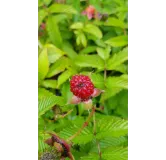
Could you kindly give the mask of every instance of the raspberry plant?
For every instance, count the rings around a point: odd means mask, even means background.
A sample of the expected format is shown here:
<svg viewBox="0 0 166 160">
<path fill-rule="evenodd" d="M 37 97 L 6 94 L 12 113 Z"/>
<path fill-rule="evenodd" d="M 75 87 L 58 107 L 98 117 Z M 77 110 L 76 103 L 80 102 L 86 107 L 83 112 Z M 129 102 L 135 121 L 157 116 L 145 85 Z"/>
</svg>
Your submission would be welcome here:
<svg viewBox="0 0 166 160">
<path fill-rule="evenodd" d="M 128 30 L 127 25 L 128 21 L 127 14 L 127 1 L 125 0 L 68 0 L 39 0 L 38 24 L 39 30 L 39 42 L 38 49 L 39 53 L 38 60 L 38 132 L 38 151 L 40 160 L 58 159 L 63 160 L 127 160 L 128 156 L 128 72 Z"/>
</svg>

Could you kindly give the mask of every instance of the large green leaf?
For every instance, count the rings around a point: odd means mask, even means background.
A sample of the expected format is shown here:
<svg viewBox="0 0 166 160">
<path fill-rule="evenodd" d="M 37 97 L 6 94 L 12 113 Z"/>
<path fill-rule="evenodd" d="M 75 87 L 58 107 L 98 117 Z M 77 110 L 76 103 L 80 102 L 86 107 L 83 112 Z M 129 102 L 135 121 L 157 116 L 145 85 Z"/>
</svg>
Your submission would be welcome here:
<svg viewBox="0 0 166 160">
<path fill-rule="evenodd" d="M 86 27 L 83 28 L 83 31 L 91 34 L 100 39 L 101 39 L 103 35 L 102 34 L 101 30 L 96 26 L 92 24 L 88 24 L 84 26 Z"/>
<path fill-rule="evenodd" d="M 68 56 L 69 57 L 73 59 L 74 58 L 78 55 L 77 54 L 73 48 L 73 47 L 70 43 L 65 41 L 66 42 L 64 42 L 62 47 L 64 51 L 65 51 Z"/>
<path fill-rule="evenodd" d="M 49 68 L 49 62 L 48 58 L 47 49 L 43 49 L 41 53 L 39 54 L 38 63 L 38 69 L 39 77 L 39 81 L 43 79 L 44 79 L 48 72 Z"/>
<path fill-rule="evenodd" d="M 51 40 L 55 45 L 56 46 L 59 48 L 63 47 L 62 46 L 62 39 L 61 34 L 59 30 L 58 23 L 57 25 L 56 17 L 52 16 L 49 16 L 47 20 L 47 28 L 48 34 Z"/>
<path fill-rule="evenodd" d="M 44 80 L 41 85 L 46 88 L 52 88 L 56 89 L 57 85 L 57 81 L 55 80 Z"/>
<path fill-rule="evenodd" d="M 104 87 L 104 76 L 98 73 L 97 75 L 97 73 L 93 73 L 92 75 L 91 73 L 91 78 L 93 83 L 95 87 L 100 89 L 104 89 L 105 85 Z"/>
<path fill-rule="evenodd" d="M 96 52 L 96 50 L 97 46 L 87 46 L 87 47 L 83 49 L 78 53 L 81 54 L 86 54 Z"/>
<path fill-rule="evenodd" d="M 46 44 L 45 47 L 46 49 L 47 47 L 48 53 L 48 58 L 50 63 L 53 63 L 57 60 L 64 55 L 65 55 L 65 52 L 61 50 L 54 45 L 50 44 Z"/>
<path fill-rule="evenodd" d="M 103 60 L 107 60 L 109 58 L 111 49 L 108 45 L 106 48 L 101 48 L 99 47 L 96 49 L 98 54 Z"/>
<path fill-rule="evenodd" d="M 97 55 L 78 55 L 75 59 L 75 64 L 81 67 L 89 67 L 101 69 L 101 70 L 104 69 L 104 61 Z"/>
<path fill-rule="evenodd" d="M 124 74 L 118 77 L 110 77 L 106 80 L 106 84 L 107 88 L 111 88 L 109 89 L 113 88 L 117 88 L 128 89 L 128 75 L 126 74 Z"/>
<path fill-rule="evenodd" d="M 128 47 L 125 48 L 121 51 L 118 53 L 113 55 L 108 61 L 106 66 L 107 70 L 114 70 L 115 68 L 115 71 L 118 67 L 120 65 L 127 60 L 128 60 Z"/>
<path fill-rule="evenodd" d="M 107 44 L 111 45 L 113 47 L 121 47 L 129 45 L 128 44 L 128 36 L 126 35 L 122 35 L 124 36 L 119 36 L 112 38 L 111 38 L 104 42 Z"/>
<path fill-rule="evenodd" d="M 72 29 L 83 29 L 84 25 L 82 22 L 77 22 L 73 23 L 70 27 Z"/>
<path fill-rule="evenodd" d="M 126 25 L 125 24 L 123 21 L 113 17 L 110 17 L 106 20 L 108 21 L 105 21 L 104 25 L 109 26 L 113 26 L 118 27 L 125 28 Z"/>
<path fill-rule="evenodd" d="M 69 80 L 70 77 L 74 74 L 76 73 L 72 70 L 67 70 L 61 74 L 58 78 L 58 83 L 57 87 L 58 87 L 62 84 L 68 80 Z"/>
<path fill-rule="evenodd" d="M 52 13 L 62 13 L 73 14 L 77 14 L 77 10 L 72 7 L 71 5 L 61 4 L 54 4 L 49 7 L 49 12 Z"/>
<path fill-rule="evenodd" d="M 48 14 L 44 9 L 40 9 L 42 10 L 39 10 L 38 15 L 38 27 L 39 27 L 44 19 Z"/>
<path fill-rule="evenodd" d="M 66 57 L 62 57 L 59 59 L 51 66 L 47 75 L 47 79 L 48 78 L 52 77 L 65 70 L 65 68 L 69 65 L 68 60 Z"/>
<path fill-rule="evenodd" d="M 91 128 L 87 127 L 85 128 L 84 128 L 80 134 L 73 139 L 73 143 L 76 144 L 85 144 L 91 141 L 92 141 L 93 137 L 93 132 L 89 129 Z M 70 137 L 76 133 L 81 127 L 81 125 L 74 125 L 72 126 L 66 127 L 66 128 L 62 130 L 59 134 L 62 138 L 66 139 Z"/>
<path fill-rule="evenodd" d="M 102 153 L 102 157 L 107 160 L 128 160 L 128 147 L 110 147 L 108 148 Z"/>
<path fill-rule="evenodd" d="M 126 120 L 111 116 L 106 116 L 102 118 L 100 118 L 97 122 L 97 131 L 96 138 L 98 139 L 102 139 L 108 137 L 117 137 L 124 136 L 128 134 L 128 121 Z"/>
<path fill-rule="evenodd" d="M 39 117 L 45 113 L 46 111 L 50 110 L 53 106 L 58 105 L 63 106 L 65 105 L 63 97 L 57 96 L 56 96 L 52 94 L 53 95 L 51 95 L 44 97 L 41 98 L 41 96 L 38 100 L 38 113 Z"/>
</svg>

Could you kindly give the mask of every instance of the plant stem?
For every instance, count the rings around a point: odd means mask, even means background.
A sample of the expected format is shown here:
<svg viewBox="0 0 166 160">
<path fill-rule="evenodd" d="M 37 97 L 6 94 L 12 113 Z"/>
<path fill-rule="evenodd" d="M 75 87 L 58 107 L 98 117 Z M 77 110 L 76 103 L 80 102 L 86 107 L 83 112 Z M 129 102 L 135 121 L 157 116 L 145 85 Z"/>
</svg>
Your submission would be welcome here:
<svg viewBox="0 0 166 160">
<path fill-rule="evenodd" d="M 86 122 L 84 122 L 83 126 L 73 135 L 66 140 L 69 141 L 70 141 L 80 134 L 85 127 L 88 126 L 89 122 L 91 118 L 95 112 L 95 107 L 92 107 L 92 110 L 87 119 Z"/>
<path fill-rule="evenodd" d="M 96 138 L 96 125 L 95 114 L 94 112 L 93 118 L 94 130 L 94 134 L 96 141 L 97 146 L 98 148 L 98 152 L 100 160 L 102 159 L 101 155 L 101 151 L 99 142 Z"/>
</svg>

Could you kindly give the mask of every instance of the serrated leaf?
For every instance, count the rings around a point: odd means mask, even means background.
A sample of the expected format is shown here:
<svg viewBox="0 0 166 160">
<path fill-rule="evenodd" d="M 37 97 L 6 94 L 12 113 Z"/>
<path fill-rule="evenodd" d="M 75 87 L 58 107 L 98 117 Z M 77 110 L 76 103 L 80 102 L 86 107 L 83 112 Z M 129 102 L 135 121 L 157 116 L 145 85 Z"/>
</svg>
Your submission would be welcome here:
<svg viewBox="0 0 166 160">
<path fill-rule="evenodd" d="M 40 9 L 38 13 L 38 28 L 40 26 L 44 19 L 48 14 L 44 9 Z"/>
<path fill-rule="evenodd" d="M 45 113 L 46 111 L 50 110 L 53 106 L 58 105 L 63 106 L 65 105 L 63 97 L 52 95 L 53 96 L 42 97 L 44 98 L 39 98 L 38 103 L 38 113 L 39 117 Z"/>
<path fill-rule="evenodd" d="M 80 134 L 72 140 L 74 144 L 85 144 L 91 141 L 92 141 L 93 137 L 93 131 L 92 133 L 89 127 L 85 127 L 87 128 L 84 128 Z M 81 125 L 72 125 L 74 126 L 70 126 L 64 129 L 59 133 L 60 137 L 64 137 L 62 138 L 66 139 L 70 137 L 76 133 L 81 127 Z"/>
<path fill-rule="evenodd" d="M 113 88 L 117 88 L 128 89 L 128 75 L 126 74 L 124 74 L 118 77 L 110 77 L 106 80 L 106 84 L 107 88 L 112 89 Z"/>
<path fill-rule="evenodd" d="M 121 73 L 125 73 L 126 75 L 127 71 L 127 67 L 128 69 L 127 65 L 123 64 L 121 64 L 115 67 L 114 68 L 113 70 L 121 72 Z"/>
<path fill-rule="evenodd" d="M 71 5 L 61 4 L 54 4 L 49 7 L 49 12 L 52 13 L 62 13 L 73 14 L 77 14 L 77 10 L 72 7 Z"/>
<path fill-rule="evenodd" d="M 105 91 L 101 96 L 100 102 L 103 102 L 109 98 L 114 96 L 119 93 L 119 92 L 123 90 L 122 88 L 117 88 L 113 87 L 115 88 L 107 89 Z"/>
<path fill-rule="evenodd" d="M 112 38 L 111 38 L 104 42 L 107 44 L 111 45 L 113 47 L 122 47 L 128 45 L 128 36 L 127 35 L 125 36 L 124 34 L 123 36 L 119 36 Z"/>
<path fill-rule="evenodd" d="M 68 60 L 66 57 L 62 57 L 59 59 L 51 66 L 47 75 L 47 78 L 53 77 L 54 76 L 61 72 L 63 72 L 68 65 L 69 65 Z"/>
<path fill-rule="evenodd" d="M 50 63 L 53 63 L 57 60 L 64 55 L 65 55 L 65 52 L 61 50 L 54 45 L 50 44 L 47 44 L 43 47 L 47 48 L 48 52 L 48 58 Z"/>
<path fill-rule="evenodd" d="M 81 67 L 89 67 L 101 69 L 104 69 L 104 61 L 97 55 L 79 55 L 75 58 L 74 62 L 75 60 L 75 64 Z"/>
<path fill-rule="evenodd" d="M 47 25 L 46 25 L 48 33 L 49 36 L 51 40 L 55 45 L 56 46 L 59 48 L 63 47 L 62 46 L 62 39 L 61 34 L 59 30 L 58 23 L 57 25 L 56 17 L 52 16 L 49 16 L 47 20 Z"/>
<path fill-rule="evenodd" d="M 104 83 L 104 76 L 103 76 L 100 74 L 93 73 L 92 75 L 91 73 L 91 78 L 93 83 L 96 88 L 103 89 L 105 88 Z"/>
<path fill-rule="evenodd" d="M 75 74 L 75 72 L 70 70 L 67 70 L 61 74 L 58 78 L 58 83 L 57 87 L 59 88 L 59 86 L 65 82 L 74 74 Z"/>
<path fill-rule="evenodd" d="M 96 50 L 97 46 L 87 46 L 87 47 L 83 49 L 78 53 L 81 54 L 86 54 L 96 52 Z"/>
<path fill-rule="evenodd" d="M 107 148 L 102 154 L 102 157 L 106 159 L 107 160 L 128 160 L 128 147 L 123 147 L 125 148 L 121 147 L 111 147 Z"/>
<path fill-rule="evenodd" d="M 104 25 L 107 26 L 111 26 L 118 27 L 125 28 L 126 25 L 125 24 L 123 21 L 113 17 L 109 17 L 105 22 Z"/>
<path fill-rule="evenodd" d="M 100 148 L 102 152 L 105 151 L 106 148 L 110 147 L 125 146 L 127 142 L 128 141 L 126 137 L 121 136 L 119 137 L 109 137 L 102 139 L 99 141 L 100 147 Z M 95 145 L 95 142 L 94 145 L 90 148 L 90 152 L 94 152 L 98 150 L 98 146 Z"/>
<path fill-rule="evenodd" d="M 118 68 L 118 66 L 125 62 L 127 59 L 128 61 L 128 47 L 125 48 L 121 51 L 118 53 L 113 55 L 108 61 L 106 67 L 108 70 L 113 70 L 117 68 Z"/>
<path fill-rule="evenodd" d="M 105 48 L 101 48 L 99 47 L 96 49 L 98 54 L 103 60 L 107 60 L 109 58 L 111 50 L 111 49 L 108 45 L 108 47 L 104 49 Z"/>
<path fill-rule="evenodd" d="M 43 49 L 41 53 L 39 54 L 38 63 L 38 69 L 39 77 L 39 81 L 43 79 L 44 79 L 48 72 L 49 68 L 49 64 L 47 52 L 47 49 Z"/>
<path fill-rule="evenodd" d="M 91 153 L 87 155 L 82 157 L 81 156 L 81 160 L 99 160 L 99 155 L 96 153 Z"/>
<path fill-rule="evenodd" d="M 86 27 L 83 28 L 83 31 L 91 34 L 100 39 L 101 39 L 103 35 L 102 34 L 101 30 L 99 29 L 100 28 L 92 24 L 88 24 L 84 26 Z"/>
<path fill-rule="evenodd" d="M 84 26 L 82 22 L 77 22 L 73 23 L 70 27 L 72 29 L 82 29 Z"/>
<path fill-rule="evenodd" d="M 47 88 L 51 88 L 56 89 L 57 85 L 57 81 L 55 80 L 45 80 L 40 84 L 44 87 Z"/>
<path fill-rule="evenodd" d="M 102 139 L 108 137 L 117 137 L 124 136 L 128 134 L 128 121 L 126 120 L 111 116 L 106 116 L 97 121 L 97 131 L 96 138 L 98 139 Z"/>
</svg>

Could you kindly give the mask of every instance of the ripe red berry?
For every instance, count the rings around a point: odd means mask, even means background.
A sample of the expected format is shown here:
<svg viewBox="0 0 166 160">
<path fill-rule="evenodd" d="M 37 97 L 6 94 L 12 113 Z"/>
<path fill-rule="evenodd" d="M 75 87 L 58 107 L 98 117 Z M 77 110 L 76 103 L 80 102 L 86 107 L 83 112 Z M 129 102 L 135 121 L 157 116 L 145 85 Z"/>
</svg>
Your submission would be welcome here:
<svg viewBox="0 0 166 160">
<path fill-rule="evenodd" d="M 85 101 L 91 98 L 92 93 L 93 95 L 94 90 L 94 86 L 89 77 L 84 75 L 77 75 L 73 76 L 70 82 L 70 89 L 73 94 L 78 97 L 81 98 L 82 101 Z"/>
</svg>

